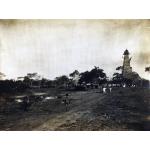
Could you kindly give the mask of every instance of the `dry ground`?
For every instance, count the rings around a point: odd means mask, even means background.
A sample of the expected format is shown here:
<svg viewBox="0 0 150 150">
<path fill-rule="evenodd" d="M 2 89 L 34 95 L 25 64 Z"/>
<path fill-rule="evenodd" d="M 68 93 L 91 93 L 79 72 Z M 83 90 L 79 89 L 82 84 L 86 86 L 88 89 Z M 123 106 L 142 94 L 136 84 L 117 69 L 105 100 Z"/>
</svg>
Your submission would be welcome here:
<svg viewBox="0 0 150 150">
<path fill-rule="evenodd" d="M 35 131 L 40 130 L 53 131 L 55 130 L 60 131 L 65 130 L 78 131 L 82 130 L 86 131 L 111 130 L 150 130 L 150 90 L 148 89 L 122 88 L 124 89 L 115 89 L 112 93 L 106 94 L 99 93 L 99 90 L 91 90 L 85 91 L 69 92 L 71 101 L 72 102 L 66 112 L 65 105 L 61 103 L 62 99 L 53 99 L 45 101 L 36 102 L 32 104 L 27 112 L 23 112 L 23 111 L 19 109 L 19 104 L 17 107 L 15 103 L 11 103 L 5 108 L 8 109 L 9 107 L 9 111 L 1 111 L 0 116 L 0 130 L 33 130 Z M 65 94 L 67 91 L 60 91 L 47 89 L 42 91 L 47 93 L 52 96 L 55 96 L 59 94 Z"/>
</svg>

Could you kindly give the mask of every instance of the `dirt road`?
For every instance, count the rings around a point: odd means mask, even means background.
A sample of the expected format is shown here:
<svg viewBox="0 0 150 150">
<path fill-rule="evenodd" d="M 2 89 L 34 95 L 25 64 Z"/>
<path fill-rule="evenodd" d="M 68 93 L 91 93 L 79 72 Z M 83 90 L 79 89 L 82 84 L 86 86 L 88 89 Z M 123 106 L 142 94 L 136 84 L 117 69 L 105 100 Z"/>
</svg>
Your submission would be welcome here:
<svg viewBox="0 0 150 150">
<path fill-rule="evenodd" d="M 91 130 L 89 131 L 96 130 L 150 130 L 150 114 L 149 116 L 150 104 L 149 102 L 150 98 L 150 91 L 147 89 L 120 89 L 108 94 L 102 94 L 97 90 L 83 91 L 73 92 L 69 92 L 70 96 L 68 97 L 71 99 L 71 103 L 69 106 L 68 111 L 66 111 L 65 106 L 60 99 L 48 100 L 43 102 L 39 102 L 34 104 L 30 106 L 28 112 L 22 113 L 24 112 L 19 112 L 6 115 L 1 114 L 0 129 L 3 130 L 32 130 L 37 131 L 41 130 L 52 131 L 56 130 L 58 131 L 65 130 L 63 131 L 69 130 L 78 131 L 82 130 L 86 131 Z"/>
</svg>

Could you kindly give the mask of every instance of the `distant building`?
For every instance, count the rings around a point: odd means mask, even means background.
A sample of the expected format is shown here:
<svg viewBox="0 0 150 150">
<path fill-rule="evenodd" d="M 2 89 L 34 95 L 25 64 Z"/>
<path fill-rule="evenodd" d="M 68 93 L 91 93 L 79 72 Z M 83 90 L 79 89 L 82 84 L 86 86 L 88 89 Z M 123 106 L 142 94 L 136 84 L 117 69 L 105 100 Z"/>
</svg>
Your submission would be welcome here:
<svg viewBox="0 0 150 150">
<path fill-rule="evenodd" d="M 122 74 L 124 78 L 130 78 L 133 72 L 132 71 L 132 67 L 130 65 L 131 58 L 128 56 L 130 55 L 128 50 L 127 49 L 125 50 L 123 56 L 124 54 L 124 56 L 123 60 L 124 59 L 123 61 Z"/>
<path fill-rule="evenodd" d="M 132 86 L 135 85 L 133 86 L 140 87 L 149 87 L 149 81 L 144 79 L 140 77 L 138 73 L 133 71 L 131 65 L 130 66 L 131 59 L 129 51 L 126 49 L 124 52 L 123 60 L 122 73 L 123 78 L 127 79 L 128 81 L 128 79 L 132 81 Z"/>
</svg>

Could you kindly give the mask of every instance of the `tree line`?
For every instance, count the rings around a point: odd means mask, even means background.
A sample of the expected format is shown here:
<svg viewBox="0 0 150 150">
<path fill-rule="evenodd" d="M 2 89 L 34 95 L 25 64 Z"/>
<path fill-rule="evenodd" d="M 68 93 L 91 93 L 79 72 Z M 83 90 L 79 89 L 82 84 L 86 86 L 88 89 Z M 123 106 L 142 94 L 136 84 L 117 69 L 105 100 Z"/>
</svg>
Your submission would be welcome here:
<svg viewBox="0 0 150 150">
<path fill-rule="evenodd" d="M 24 91 L 25 89 L 32 88 L 45 88 L 56 87 L 63 88 L 67 86 L 74 86 L 75 78 L 75 76 L 78 76 L 78 84 L 80 84 L 95 83 L 101 84 L 107 82 L 107 77 L 105 72 L 104 74 L 104 70 L 99 68 L 95 66 L 94 68 L 89 71 L 87 71 L 79 73 L 78 69 L 68 75 L 70 76 L 64 75 L 57 77 L 53 80 L 48 80 L 50 79 L 43 78 L 37 73 L 28 73 L 26 76 L 22 77 L 18 77 L 17 80 L 0 80 L 0 92 L 9 92 Z M 1 73 L 0 76 L 1 77 L 5 75 Z"/>
<path fill-rule="evenodd" d="M 79 85 L 81 86 L 89 84 L 93 85 L 94 84 L 100 85 L 107 84 L 115 84 L 119 86 L 123 86 L 123 84 L 127 84 L 125 85 L 130 86 L 138 83 L 133 83 L 135 82 L 134 79 L 138 77 L 138 74 L 134 74 L 133 79 L 127 79 L 123 78 L 122 71 L 122 66 L 120 66 L 116 68 L 116 72 L 113 75 L 112 79 L 109 80 L 104 70 L 98 67 L 94 66 L 90 71 L 81 72 L 81 73 L 77 70 L 74 71 L 67 76 L 68 75 L 63 75 L 55 78 L 54 80 L 50 80 L 45 78 L 43 78 L 37 73 L 28 73 L 26 76 L 22 77 L 18 77 L 17 80 L 0 80 L 0 92 L 21 92 L 27 89 L 32 88 L 55 88 L 53 87 L 60 88 L 71 87 Z M 146 67 L 148 68 L 145 68 L 145 71 L 150 72 L 150 67 Z M 0 73 L 0 78 L 4 77 L 5 75 L 2 73 Z"/>
</svg>

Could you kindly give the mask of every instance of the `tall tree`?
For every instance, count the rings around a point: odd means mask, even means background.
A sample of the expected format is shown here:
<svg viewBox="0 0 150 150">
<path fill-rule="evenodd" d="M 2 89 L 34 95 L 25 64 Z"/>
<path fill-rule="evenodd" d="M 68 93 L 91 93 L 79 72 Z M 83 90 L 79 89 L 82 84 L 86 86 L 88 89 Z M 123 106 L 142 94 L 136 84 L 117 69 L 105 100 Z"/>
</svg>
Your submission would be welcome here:
<svg viewBox="0 0 150 150">
<path fill-rule="evenodd" d="M 115 69 L 118 71 L 122 71 L 123 67 L 121 66 L 119 66 Z"/>
<path fill-rule="evenodd" d="M 20 77 L 16 78 L 19 80 L 23 80 L 24 83 L 29 86 L 32 86 L 33 82 L 34 81 L 38 81 L 39 82 L 39 86 L 40 84 L 41 79 L 40 81 L 41 77 L 41 76 L 37 74 L 39 73 L 29 73 L 25 76 L 24 77 Z"/>
<path fill-rule="evenodd" d="M 81 83 L 85 82 L 86 83 L 95 83 L 93 82 L 99 83 L 100 80 L 106 80 L 107 76 L 106 78 L 106 74 L 105 74 L 103 69 L 99 69 L 101 68 L 95 66 L 91 71 L 86 71 L 80 74 L 81 77 L 79 81 Z"/>
<path fill-rule="evenodd" d="M 73 76 L 78 75 L 80 74 L 78 70 L 76 70 L 68 75 L 71 77 L 75 77 Z"/>
<path fill-rule="evenodd" d="M 76 70 L 69 75 L 71 77 L 71 81 L 70 79 L 71 82 L 70 81 L 71 84 L 72 85 L 77 86 L 80 78 L 80 74 L 78 70 Z"/>
<path fill-rule="evenodd" d="M 57 85 L 65 85 L 69 82 L 69 78 L 65 75 L 61 75 L 63 76 L 57 77 L 56 76 L 55 81 Z"/>
</svg>

